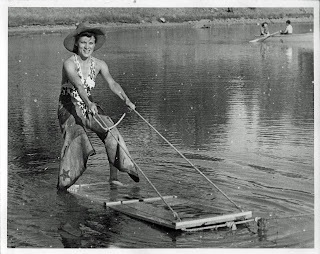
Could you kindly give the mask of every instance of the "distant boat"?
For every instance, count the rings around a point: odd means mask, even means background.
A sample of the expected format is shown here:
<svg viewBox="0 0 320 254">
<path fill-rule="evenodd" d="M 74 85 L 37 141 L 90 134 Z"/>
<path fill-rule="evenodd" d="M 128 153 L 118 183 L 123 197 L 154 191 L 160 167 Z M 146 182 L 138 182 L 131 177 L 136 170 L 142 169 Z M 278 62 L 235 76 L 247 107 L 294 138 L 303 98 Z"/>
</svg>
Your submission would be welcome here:
<svg viewBox="0 0 320 254">
<path fill-rule="evenodd" d="M 314 37 L 313 33 L 294 34 L 283 34 L 273 33 L 275 34 L 271 34 L 271 36 L 262 36 L 253 40 L 249 41 L 252 42 L 260 42 L 265 41 L 280 42 L 284 43 L 285 42 L 312 42 Z"/>
<path fill-rule="evenodd" d="M 312 42 L 314 38 L 314 34 L 312 33 L 305 33 L 301 34 L 278 34 L 271 37 L 267 39 L 267 41 L 292 42 Z"/>
</svg>

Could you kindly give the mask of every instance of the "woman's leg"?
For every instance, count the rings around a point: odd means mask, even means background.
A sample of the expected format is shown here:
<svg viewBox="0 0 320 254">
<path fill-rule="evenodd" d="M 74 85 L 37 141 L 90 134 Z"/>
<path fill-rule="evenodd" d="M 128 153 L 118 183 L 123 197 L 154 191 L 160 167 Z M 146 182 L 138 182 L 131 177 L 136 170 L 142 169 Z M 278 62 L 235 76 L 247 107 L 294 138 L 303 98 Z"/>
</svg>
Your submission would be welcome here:
<svg viewBox="0 0 320 254">
<path fill-rule="evenodd" d="M 82 174 L 86 169 L 87 160 L 89 156 L 94 154 L 95 152 L 84 129 L 80 120 L 77 116 L 70 113 L 71 112 L 62 106 L 59 110 L 59 119 L 61 130 L 63 134 L 64 139 L 64 143 L 61 152 L 60 163 L 60 167 L 57 188 L 61 190 L 65 190 L 75 183 L 76 181 Z"/>
<path fill-rule="evenodd" d="M 110 170 L 110 181 L 118 181 L 117 176 L 117 171 L 125 172 L 129 174 L 129 175 L 135 182 L 139 182 L 139 177 L 136 169 L 130 157 L 131 157 L 124 140 L 117 128 L 113 128 L 109 131 L 104 130 L 97 122 L 92 116 L 90 116 L 87 127 L 96 133 L 103 142 L 105 146 L 109 162 Z M 101 125 L 105 125 L 105 124 L 109 127 L 113 126 L 114 124 L 110 117 L 104 115 L 95 116 L 98 120 L 102 119 Z"/>
</svg>

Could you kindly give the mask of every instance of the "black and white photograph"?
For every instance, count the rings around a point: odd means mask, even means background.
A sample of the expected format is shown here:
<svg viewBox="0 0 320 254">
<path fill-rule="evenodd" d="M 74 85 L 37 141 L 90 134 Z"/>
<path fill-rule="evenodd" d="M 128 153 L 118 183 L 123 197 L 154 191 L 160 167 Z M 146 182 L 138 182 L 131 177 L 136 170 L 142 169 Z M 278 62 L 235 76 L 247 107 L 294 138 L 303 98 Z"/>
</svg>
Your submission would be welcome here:
<svg viewBox="0 0 320 254">
<path fill-rule="evenodd" d="M 168 1 L 162 2 L 139 0 L 111 1 L 42 1 L 12 0 L 3 5 L 2 38 L 7 40 L 2 49 L 7 61 L 1 64 L 1 75 L 5 81 L 1 109 L 2 124 L 1 129 L 1 253 L 68 252 L 76 253 L 94 251 L 158 252 L 163 251 L 200 252 L 225 251 L 245 253 L 257 250 L 317 253 L 319 232 L 318 196 L 319 192 L 318 144 L 319 74 L 319 0 L 242 1 Z"/>
</svg>

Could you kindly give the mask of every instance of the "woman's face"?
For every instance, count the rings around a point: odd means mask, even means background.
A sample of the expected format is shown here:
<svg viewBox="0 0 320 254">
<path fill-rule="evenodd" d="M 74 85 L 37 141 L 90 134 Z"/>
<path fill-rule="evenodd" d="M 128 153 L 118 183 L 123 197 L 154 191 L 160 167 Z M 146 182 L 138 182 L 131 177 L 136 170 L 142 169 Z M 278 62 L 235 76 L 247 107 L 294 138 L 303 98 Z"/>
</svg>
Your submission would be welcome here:
<svg viewBox="0 0 320 254">
<path fill-rule="evenodd" d="M 77 44 L 76 44 L 78 48 L 78 54 L 86 58 L 90 56 L 94 50 L 95 44 L 95 38 L 94 36 L 90 37 L 84 36 L 79 38 Z"/>
</svg>

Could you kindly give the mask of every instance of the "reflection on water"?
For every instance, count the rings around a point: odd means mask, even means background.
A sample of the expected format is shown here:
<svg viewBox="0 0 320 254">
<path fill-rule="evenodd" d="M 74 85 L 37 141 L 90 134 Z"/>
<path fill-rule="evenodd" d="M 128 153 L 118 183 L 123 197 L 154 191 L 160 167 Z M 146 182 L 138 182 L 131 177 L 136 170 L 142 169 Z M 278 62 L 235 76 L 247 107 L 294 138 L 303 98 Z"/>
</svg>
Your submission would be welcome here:
<svg viewBox="0 0 320 254">
<path fill-rule="evenodd" d="M 288 47 L 285 49 L 285 53 L 287 57 L 287 61 L 289 65 L 292 61 L 293 55 L 293 51 L 292 47 Z"/>
<path fill-rule="evenodd" d="M 252 44 L 247 42 L 255 35 L 257 27 L 239 25 L 199 29 L 191 27 L 137 29 L 109 32 L 107 44 L 94 54 L 108 63 L 111 74 L 122 85 L 140 113 L 237 203 L 261 217 L 282 216 L 313 212 L 313 118 L 313 82 L 314 70 L 313 49 L 305 48 L 300 45 L 286 45 L 270 43 Z M 202 232 L 194 234 L 172 232 L 103 208 L 100 204 L 69 194 L 56 193 L 56 183 L 62 138 L 57 120 L 57 102 L 60 90 L 61 66 L 64 59 L 70 55 L 61 45 L 66 34 L 18 36 L 9 37 L 9 118 L 8 173 L 8 247 L 125 247 L 129 248 L 162 247 L 313 247 L 313 216 L 296 219 L 269 221 L 267 230 L 258 232 L 254 225 L 231 232 L 227 230 Z M 125 118 L 119 128 L 126 140 L 134 158 L 161 193 L 180 196 L 229 208 L 231 204 L 209 186 L 152 131 L 132 111 Z M 107 182 L 108 176 L 107 158 L 98 138 L 88 133 L 97 152 L 88 162 L 88 169 L 78 181 L 82 183 Z M 101 79 L 97 79 L 97 87 L 93 92 L 93 96 L 100 106 L 116 121 L 127 110 L 123 102 L 113 95 Z M 121 181 L 128 184 L 128 188 L 114 189 L 107 185 L 107 200 L 156 196 L 144 179 L 136 186 L 126 176 L 120 173 Z M 303 24 L 300 29 L 310 29 L 310 24 Z"/>
</svg>

